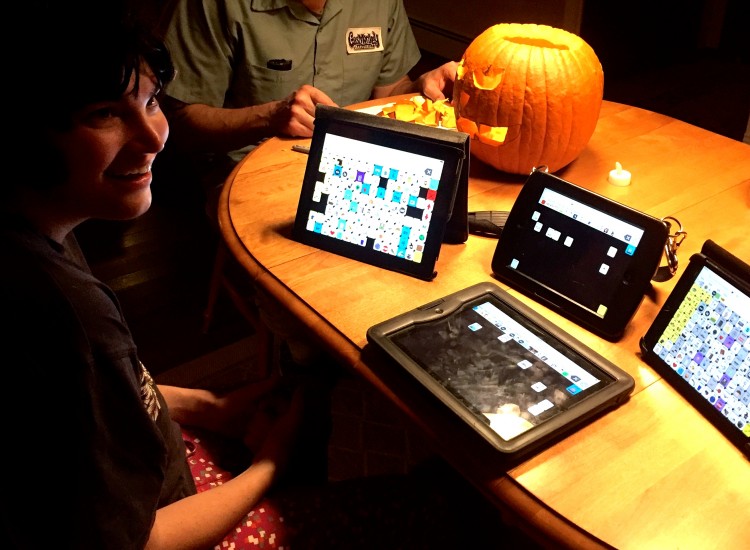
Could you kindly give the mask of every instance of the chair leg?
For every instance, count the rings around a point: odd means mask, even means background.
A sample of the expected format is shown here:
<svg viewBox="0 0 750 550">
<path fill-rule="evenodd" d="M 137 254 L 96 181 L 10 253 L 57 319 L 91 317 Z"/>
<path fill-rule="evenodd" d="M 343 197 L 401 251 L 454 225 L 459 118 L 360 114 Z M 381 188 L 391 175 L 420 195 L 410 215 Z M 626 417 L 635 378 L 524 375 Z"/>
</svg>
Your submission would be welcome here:
<svg viewBox="0 0 750 550">
<path fill-rule="evenodd" d="M 273 334 L 262 320 L 258 311 L 247 303 L 247 296 L 242 295 L 233 285 L 222 279 L 223 287 L 230 297 L 235 307 L 252 326 L 257 336 L 258 346 L 258 359 L 264 366 L 265 373 L 270 374 L 273 362 L 274 337 Z"/>
<path fill-rule="evenodd" d="M 209 284 L 207 304 L 204 310 L 202 330 L 204 334 L 208 333 L 212 322 L 216 303 L 219 293 L 222 288 L 227 292 L 233 304 L 244 318 L 252 325 L 257 337 L 257 357 L 263 371 L 261 377 L 269 376 L 273 371 L 276 360 L 275 356 L 276 342 L 273 334 L 259 316 L 259 312 L 249 305 L 248 301 L 249 297 L 244 295 L 234 287 L 224 273 L 227 261 L 231 261 L 228 251 L 223 242 L 219 241 Z"/>
<path fill-rule="evenodd" d="M 209 284 L 209 289 L 207 303 L 203 313 L 202 333 L 207 334 L 213 319 L 213 315 L 219 292 L 223 284 L 223 270 L 227 259 L 228 251 L 221 241 L 218 244 Z"/>
</svg>

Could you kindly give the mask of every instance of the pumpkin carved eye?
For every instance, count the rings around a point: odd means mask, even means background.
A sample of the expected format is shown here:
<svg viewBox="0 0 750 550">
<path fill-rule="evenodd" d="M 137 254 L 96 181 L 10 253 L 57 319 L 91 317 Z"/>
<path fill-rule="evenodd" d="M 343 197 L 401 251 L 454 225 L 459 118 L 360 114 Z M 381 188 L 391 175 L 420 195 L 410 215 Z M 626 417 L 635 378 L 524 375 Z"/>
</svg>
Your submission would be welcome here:
<svg viewBox="0 0 750 550">
<path fill-rule="evenodd" d="M 487 68 L 473 71 L 472 74 L 474 82 L 474 86 L 478 89 L 483 90 L 493 90 L 499 86 L 502 80 L 503 74 L 504 72 L 502 68 L 497 69 L 490 65 Z"/>
<path fill-rule="evenodd" d="M 601 65 L 592 48 L 578 36 L 563 30 L 543 25 L 523 24 L 498 24 L 487 29 L 471 42 L 458 66 L 453 97 L 457 128 L 472 136 L 471 151 L 474 156 L 496 168 L 510 173 L 528 174 L 533 167 L 544 164 L 553 172 L 572 162 L 586 146 L 596 126 L 603 95 L 603 73 Z"/>
</svg>

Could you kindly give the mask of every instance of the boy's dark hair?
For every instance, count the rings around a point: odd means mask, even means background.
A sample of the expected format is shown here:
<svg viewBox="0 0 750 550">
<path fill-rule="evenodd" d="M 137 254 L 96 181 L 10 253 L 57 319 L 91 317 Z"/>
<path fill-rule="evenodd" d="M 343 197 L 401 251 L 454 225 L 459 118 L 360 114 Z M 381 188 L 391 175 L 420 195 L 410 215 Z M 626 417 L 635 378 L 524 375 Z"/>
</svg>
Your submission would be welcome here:
<svg viewBox="0 0 750 550">
<path fill-rule="evenodd" d="M 139 71 L 144 64 L 151 69 L 161 89 L 174 78 L 174 67 L 165 45 L 138 15 L 131 0 L 86 0 L 52 1 L 22 0 L 22 11 L 28 12 L 26 22 L 33 24 L 35 47 L 14 51 L 12 65 L 18 64 L 14 77 L 25 108 L 22 116 L 18 117 L 17 139 L 12 146 L 12 158 L 42 170 L 39 178 L 32 177 L 33 181 L 18 181 L 20 185 L 48 186 L 60 182 L 65 173 L 58 153 L 49 146 L 49 132 L 63 132 L 70 128 L 73 113 L 90 104 L 120 98 L 127 89 L 132 77 L 139 78 Z"/>
</svg>

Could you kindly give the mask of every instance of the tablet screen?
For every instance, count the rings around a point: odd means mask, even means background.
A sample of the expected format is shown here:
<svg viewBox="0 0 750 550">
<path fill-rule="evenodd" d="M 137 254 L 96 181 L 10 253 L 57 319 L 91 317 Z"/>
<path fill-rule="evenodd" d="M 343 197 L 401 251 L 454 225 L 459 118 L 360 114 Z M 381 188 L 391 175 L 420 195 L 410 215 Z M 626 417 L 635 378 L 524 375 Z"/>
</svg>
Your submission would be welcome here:
<svg viewBox="0 0 750 550">
<path fill-rule="evenodd" d="M 619 338 L 641 301 L 658 266 L 667 237 L 667 227 L 659 220 L 542 172 L 534 172 L 525 185 L 512 209 L 493 258 L 493 271 L 498 277 L 533 297 L 541 300 L 598 334 L 614 340 Z"/>
<path fill-rule="evenodd" d="M 361 246 L 374 253 L 394 255 L 409 262 L 422 263 L 427 239 L 445 162 L 440 159 L 357 140 L 329 133 L 325 135 L 316 183 L 305 229 L 309 232 Z"/>
<path fill-rule="evenodd" d="M 368 338 L 394 357 L 429 389 L 460 414 L 501 450 L 515 452 L 538 443 L 553 435 L 579 426 L 583 420 L 605 407 L 614 406 L 626 398 L 633 386 L 633 379 L 602 357 L 572 338 L 493 284 L 482 283 L 373 327 L 368 332 Z"/>
<path fill-rule="evenodd" d="M 537 208 L 530 213 L 528 223 L 539 237 L 538 242 L 550 255 L 543 253 L 532 255 L 517 254 L 510 259 L 510 268 L 550 289 L 555 289 L 574 303 L 600 318 L 604 318 L 614 295 L 631 263 L 644 233 L 643 228 L 604 212 L 545 186 L 541 191 Z M 566 256 L 569 261 L 555 263 L 548 258 Z M 592 292 L 591 284 L 597 284 L 597 292 Z"/>
<path fill-rule="evenodd" d="M 431 279 L 453 203 L 463 156 L 462 149 L 383 127 L 367 126 L 367 122 L 406 124 L 358 113 L 347 112 L 347 118 L 316 117 L 316 126 L 295 222 L 294 235 L 300 241 L 362 261 L 426 279 Z M 442 138 L 447 132 L 431 128 Z"/>
<path fill-rule="evenodd" d="M 443 386 L 476 412 L 482 415 L 490 428 L 507 441 L 556 416 L 576 403 L 613 382 L 613 378 L 567 347 L 491 296 L 486 296 L 446 319 L 414 326 L 393 336 L 392 340 Z"/>
</svg>

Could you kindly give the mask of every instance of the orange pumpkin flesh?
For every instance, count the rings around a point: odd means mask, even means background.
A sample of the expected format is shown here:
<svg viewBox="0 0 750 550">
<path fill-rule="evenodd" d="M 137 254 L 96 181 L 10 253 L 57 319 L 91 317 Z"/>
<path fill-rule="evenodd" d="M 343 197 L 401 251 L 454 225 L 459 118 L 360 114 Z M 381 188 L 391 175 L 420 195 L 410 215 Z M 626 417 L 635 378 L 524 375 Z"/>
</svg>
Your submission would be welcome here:
<svg viewBox="0 0 750 550">
<path fill-rule="evenodd" d="M 424 125 L 455 129 L 456 123 L 453 106 L 449 104 L 447 98 L 435 101 L 418 95 L 407 99 L 399 100 L 382 108 L 378 115 L 402 121 L 411 122 Z"/>
<path fill-rule="evenodd" d="M 596 126 L 603 96 L 603 73 L 601 65 L 592 48 L 578 36 L 563 30 L 543 25 L 525 24 L 498 24 L 481 33 L 468 47 L 458 67 L 453 96 L 457 128 L 472 136 L 471 149 L 472 155 L 502 171 L 519 174 L 528 174 L 534 166 L 545 165 L 553 172 L 567 165 L 579 155 L 588 142 Z"/>
</svg>

